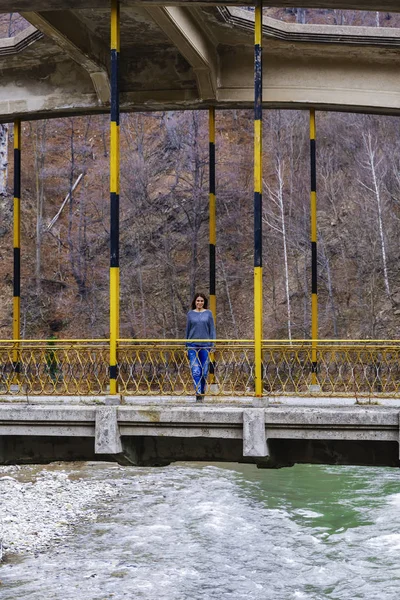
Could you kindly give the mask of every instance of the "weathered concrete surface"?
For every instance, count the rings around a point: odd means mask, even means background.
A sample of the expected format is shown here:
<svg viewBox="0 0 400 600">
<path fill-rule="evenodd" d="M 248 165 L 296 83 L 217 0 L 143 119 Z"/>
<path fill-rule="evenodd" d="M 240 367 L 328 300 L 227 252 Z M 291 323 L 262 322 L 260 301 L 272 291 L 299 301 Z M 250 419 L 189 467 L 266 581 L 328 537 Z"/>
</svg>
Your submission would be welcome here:
<svg viewBox="0 0 400 600">
<path fill-rule="evenodd" d="M 141 2 L 126 0 L 121 4 L 120 102 L 122 111 L 203 108 L 213 105 L 223 108 L 248 108 L 253 104 L 253 14 L 236 6 L 228 7 L 219 2 L 173 1 L 163 5 L 156 1 Z M 13 39 L 0 40 L 0 69 L 2 80 L 0 92 L 0 122 L 16 119 L 108 112 L 110 95 L 109 80 L 110 67 L 109 58 L 110 17 L 108 0 L 0 0 L 0 11 L 21 13 L 32 25 Z M 345 27 L 289 24 L 263 17 L 263 58 L 264 79 L 263 100 L 266 107 L 309 108 L 400 114 L 400 31 L 392 28 Z M 359 5 L 373 9 L 380 6 L 384 10 L 400 10 L 398 0 L 357 0 L 349 1 L 321 0 L 308 5 L 340 7 Z"/>
<path fill-rule="evenodd" d="M 109 406 L 111 407 L 102 407 L 96 409 L 95 424 L 95 454 L 118 454 L 122 452 L 122 446 L 117 417 L 117 408 Z"/>
<path fill-rule="evenodd" d="M 243 457 L 265 457 L 269 455 L 269 452 L 266 440 L 265 411 L 260 408 L 256 408 L 252 409 L 247 409 L 243 410 Z"/>
<path fill-rule="evenodd" d="M 48 462 L 52 460 L 83 460 L 104 459 L 104 454 L 122 464 L 161 465 L 180 460 L 253 462 L 266 467 L 288 466 L 298 462 L 399 466 L 399 409 L 379 407 L 284 407 L 252 408 L 240 406 L 91 406 L 39 406 L 4 404 L 0 406 L 0 464 L 31 462 Z"/>
</svg>

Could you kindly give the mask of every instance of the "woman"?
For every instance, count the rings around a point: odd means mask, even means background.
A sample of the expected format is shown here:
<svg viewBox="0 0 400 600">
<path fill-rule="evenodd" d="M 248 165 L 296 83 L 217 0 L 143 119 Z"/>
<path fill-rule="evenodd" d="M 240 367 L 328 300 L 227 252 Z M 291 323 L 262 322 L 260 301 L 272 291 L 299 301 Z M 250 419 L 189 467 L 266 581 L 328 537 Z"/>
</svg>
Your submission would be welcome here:
<svg viewBox="0 0 400 600">
<path fill-rule="evenodd" d="M 209 353 L 214 344 L 204 340 L 215 340 L 216 336 L 214 321 L 211 311 L 207 310 L 208 302 L 207 297 L 201 293 L 196 293 L 192 301 L 191 310 L 187 313 L 186 340 L 195 340 L 192 342 L 187 342 L 188 354 L 192 376 L 194 384 L 197 402 L 201 402 L 204 396 L 209 364 Z"/>
</svg>

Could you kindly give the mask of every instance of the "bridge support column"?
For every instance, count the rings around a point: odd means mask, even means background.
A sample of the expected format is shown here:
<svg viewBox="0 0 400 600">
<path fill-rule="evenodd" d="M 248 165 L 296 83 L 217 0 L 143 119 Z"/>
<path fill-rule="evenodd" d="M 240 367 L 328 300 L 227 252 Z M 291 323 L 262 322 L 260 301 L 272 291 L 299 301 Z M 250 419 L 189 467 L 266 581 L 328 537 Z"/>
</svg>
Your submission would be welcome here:
<svg viewBox="0 0 400 600">
<path fill-rule="evenodd" d="M 19 342 L 15 341 L 20 339 L 20 225 L 21 221 L 20 210 L 21 186 L 21 121 L 17 119 L 14 123 L 14 200 L 13 223 L 13 238 L 14 256 L 13 279 L 13 338 L 14 342 L 13 357 L 13 367 L 15 376 L 13 382 L 13 391 L 18 391 L 20 367 L 20 359 Z"/>
<path fill-rule="evenodd" d="M 97 407 L 95 419 L 95 454 L 109 454 L 114 455 L 122 452 L 122 446 L 117 416 L 117 408 L 111 406 Z"/>
<path fill-rule="evenodd" d="M 216 318 L 216 197 L 215 174 L 215 110 L 212 106 L 209 110 L 209 282 L 210 304 L 210 309 L 213 315 L 215 326 L 217 325 Z M 218 391 L 215 378 L 215 356 L 213 351 L 210 356 L 209 375 L 210 392 L 217 393 Z"/>
<path fill-rule="evenodd" d="M 261 397 L 263 392 L 262 369 L 262 346 L 263 324 L 263 298 L 262 265 L 262 0 L 256 0 L 255 11 L 254 66 L 254 87 L 255 91 L 254 98 L 254 342 L 255 364 L 255 397 Z"/>
<path fill-rule="evenodd" d="M 311 180 L 310 202 L 311 224 L 311 262 L 312 278 L 311 289 L 312 293 L 311 308 L 311 336 L 312 340 L 311 373 L 311 381 L 310 392 L 320 392 L 320 387 L 318 384 L 318 367 L 317 356 L 318 334 L 318 275 L 317 252 L 317 217 L 316 172 L 316 130 L 315 109 L 311 109 L 310 114 L 310 158 Z"/>
<path fill-rule="evenodd" d="M 269 450 L 266 437 L 265 416 L 265 409 L 245 409 L 243 412 L 243 457 L 269 457 Z"/>
<path fill-rule="evenodd" d="M 111 0 L 111 109 L 110 132 L 110 365 L 109 369 L 110 383 L 110 393 L 114 395 L 117 391 L 117 341 L 119 337 L 119 288 L 120 284 L 119 261 L 119 166 L 120 156 L 119 107 L 119 63 L 120 41 L 120 11 L 119 0 Z"/>
</svg>

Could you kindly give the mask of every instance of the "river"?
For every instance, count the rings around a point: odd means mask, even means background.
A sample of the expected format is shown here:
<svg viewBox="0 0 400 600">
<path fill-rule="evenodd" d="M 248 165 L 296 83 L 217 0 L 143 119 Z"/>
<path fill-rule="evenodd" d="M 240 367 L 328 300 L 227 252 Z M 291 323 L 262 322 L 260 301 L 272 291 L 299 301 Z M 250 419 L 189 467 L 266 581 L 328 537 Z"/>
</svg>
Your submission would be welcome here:
<svg viewBox="0 0 400 600">
<path fill-rule="evenodd" d="M 224 465 L 179 464 L 164 468 L 125 468 L 106 463 L 41 467 L 41 471 L 57 468 L 72 481 L 112 483 L 118 494 L 96 503 L 97 520 L 83 521 L 50 547 L 18 558 L 10 558 L 0 565 L 0 600 L 53 600 L 164 599 L 169 600 L 220 599 L 301 600 L 344 599 L 393 600 L 400 596 L 400 473 L 396 469 L 304 465 L 278 470 L 258 470 L 255 466 L 230 464 Z"/>
</svg>

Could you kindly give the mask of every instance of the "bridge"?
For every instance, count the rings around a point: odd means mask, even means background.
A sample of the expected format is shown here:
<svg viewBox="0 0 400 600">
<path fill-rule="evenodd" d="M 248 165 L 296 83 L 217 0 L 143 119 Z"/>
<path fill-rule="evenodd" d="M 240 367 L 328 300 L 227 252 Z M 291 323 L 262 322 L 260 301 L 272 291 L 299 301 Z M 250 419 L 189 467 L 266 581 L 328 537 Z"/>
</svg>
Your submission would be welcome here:
<svg viewBox="0 0 400 600">
<path fill-rule="evenodd" d="M 253 62 L 254 42 L 254 13 L 239 7 L 248 2 L 231 0 L 228 7 L 219 2 L 163 2 L 125 0 L 121 8 L 120 31 L 121 42 L 120 63 L 120 106 L 123 111 L 207 108 L 212 105 L 221 108 L 251 108 L 254 98 Z M 19 11 L 30 25 L 13 37 L 0 40 L 0 67 L 2 74 L 0 97 L 0 119 L 4 122 L 20 119 L 31 119 L 104 112 L 109 112 L 111 93 L 109 54 L 109 2 L 104 0 L 1 0 L 0 9 L 5 12 Z M 263 104 L 267 107 L 373 112 L 398 115 L 400 108 L 400 32 L 394 28 L 350 27 L 290 24 L 264 17 L 262 26 L 264 63 Z M 306 3 L 311 7 L 360 8 L 399 11 L 396 0 L 355 2 L 314 0 Z M 288 2 L 276 1 L 275 6 L 286 6 Z M 303 2 L 290 2 L 291 7 Z"/>
<path fill-rule="evenodd" d="M 157 466 L 185 460 L 230 461 L 254 463 L 265 468 L 289 466 L 297 462 L 399 466 L 400 417 L 400 343 L 324 341 L 318 342 L 318 384 L 313 383 L 311 341 L 272 341 L 263 343 L 263 397 L 255 398 L 254 341 L 217 341 L 214 354 L 214 382 L 210 384 L 203 403 L 196 403 L 183 340 L 119 341 L 118 394 L 110 395 L 108 373 L 108 340 L 94 341 L 18 342 L 20 371 L 15 373 L 13 358 L 15 343 L 0 347 L 0 464 L 49 462 L 55 460 L 114 460 L 122 464 Z"/>
<path fill-rule="evenodd" d="M 346 407 L 340 406 L 286 407 L 282 404 L 254 403 L 227 406 L 213 405 L 196 406 L 180 405 L 140 405 L 137 398 L 132 406 L 127 401 L 121 406 L 92 404 L 45 405 L 41 404 L 1 404 L 0 409 L 0 464 L 43 463 L 60 460 L 114 460 L 123 465 L 152 466 L 163 466 L 175 461 L 220 461 L 254 463 L 260 467 L 277 468 L 300 463 L 344 464 L 398 467 L 400 463 L 399 450 L 400 429 L 399 424 L 400 408 L 370 406 Z"/>
<path fill-rule="evenodd" d="M 14 121 L 14 298 L 12 339 L 0 341 L 0 464 L 112 458 L 122 464 L 163 465 L 176 460 L 207 460 L 253 462 L 265 467 L 287 466 L 297 462 L 316 462 L 399 466 L 399 341 L 383 340 L 318 340 L 315 110 L 357 111 L 398 115 L 400 108 L 400 29 L 285 24 L 262 16 L 262 2 L 257 0 L 254 13 L 238 6 L 247 2 L 168 2 L 126 0 L 123 4 L 101 0 L 0 0 L 2 12 L 20 12 L 29 25 L 12 38 L 0 40 L 1 89 L 0 94 L 0 122 Z M 184 340 L 123 340 L 119 335 L 119 111 L 205 108 L 210 113 L 210 304 L 215 315 L 215 151 L 215 108 L 247 108 L 255 104 L 254 176 L 254 256 L 254 340 L 217 340 L 212 358 L 213 370 L 204 404 L 195 405 Z M 111 112 L 110 141 L 110 339 L 95 340 L 21 340 L 20 330 L 20 187 L 21 120 Z M 264 340 L 262 324 L 262 256 L 261 251 L 262 107 L 310 109 L 312 300 L 311 340 Z M 399 11 L 398 0 L 308 0 L 307 6 Z M 276 0 L 275 6 L 302 6 L 302 0 Z M 105 42 L 111 27 L 110 49 Z"/>
</svg>

